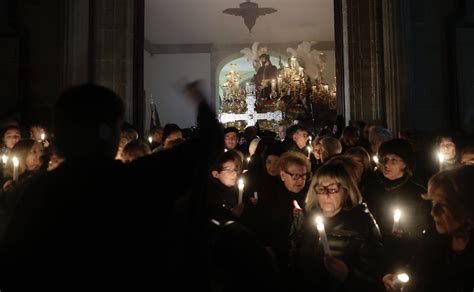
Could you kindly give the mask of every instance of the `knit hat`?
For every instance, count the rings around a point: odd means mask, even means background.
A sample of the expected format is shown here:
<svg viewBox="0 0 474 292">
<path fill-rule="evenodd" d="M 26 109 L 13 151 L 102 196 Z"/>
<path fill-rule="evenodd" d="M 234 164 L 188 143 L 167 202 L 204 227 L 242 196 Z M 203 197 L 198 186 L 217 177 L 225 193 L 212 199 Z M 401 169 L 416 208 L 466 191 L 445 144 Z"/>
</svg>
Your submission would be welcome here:
<svg viewBox="0 0 474 292">
<path fill-rule="evenodd" d="M 280 157 L 285 151 L 281 143 L 281 142 L 274 140 L 275 142 L 270 143 L 264 153 L 264 161 L 270 155 L 272 155 Z"/>
<path fill-rule="evenodd" d="M 396 138 L 385 142 L 381 144 L 378 154 L 380 160 L 382 161 L 384 156 L 388 154 L 393 154 L 398 156 L 403 159 L 408 168 L 413 171 L 415 167 L 415 156 L 411 144 L 407 141 L 403 139 Z"/>
</svg>

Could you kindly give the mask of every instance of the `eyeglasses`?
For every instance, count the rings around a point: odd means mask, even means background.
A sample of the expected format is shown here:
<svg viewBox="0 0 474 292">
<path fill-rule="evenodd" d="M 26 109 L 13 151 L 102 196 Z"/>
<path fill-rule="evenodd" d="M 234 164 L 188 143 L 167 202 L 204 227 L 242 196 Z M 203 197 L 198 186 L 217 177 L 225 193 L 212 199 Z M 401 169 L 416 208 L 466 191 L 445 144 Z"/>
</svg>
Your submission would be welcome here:
<svg viewBox="0 0 474 292">
<path fill-rule="evenodd" d="M 333 184 L 328 186 L 316 185 L 314 188 L 315 193 L 318 195 L 326 195 L 324 194 L 332 195 L 338 193 L 340 190 L 340 184 Z"/>
<path fill-rule="evenodd" d="M 291 173 L 285 170 L 282 170 L 287 174 L 291 176 L 291 177 L 294 181 L 298 181 L 300 179 L 306 180 L 307 176 L 307 174 L 305 173 L 303 174 Z"/>
</svg>

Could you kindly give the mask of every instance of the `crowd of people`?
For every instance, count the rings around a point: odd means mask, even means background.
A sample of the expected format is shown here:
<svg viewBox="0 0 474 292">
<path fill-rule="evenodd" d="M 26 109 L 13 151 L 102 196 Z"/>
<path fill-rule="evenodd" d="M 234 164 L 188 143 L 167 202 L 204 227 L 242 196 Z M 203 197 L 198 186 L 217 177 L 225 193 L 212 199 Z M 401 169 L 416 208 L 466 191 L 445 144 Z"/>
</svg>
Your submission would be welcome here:
<svg viewBox="0 0 474 292">
<path fill-rule="evenodd" d="M 361 122 L 336 128 L 330 123 L 319 129 L 302 121 L 280 128 L 278 133 L 248 127 L 242 132 L 233 127 L 224 128 L 206 103 L 196 83 L 187 84 L 186 92 L 198 111 L 197 128 L 182 129 L 176 124 L 167 124 L 162 128 L 153 128 L 145 137 L 123 120 L 124 106 L 120 97 L 105 87 L 86 84 L 67 89 L 59 98 L 54 110 L 54 128 L 48 133 L 41 124 L 31 125 L 27 138 L 19 124 L 11 123 L 3 128 L 1 155 L 0 235 L 2 270 L 0 274 L 0 286 L 11 289 L 29 285 L 54 289 L 64 289 L 63 280 L 75 286 L 95 284 L 103 286 L 166 287 L 171 284 L 174 290 L 194 289 L 211 291 L 474 291 L 474 245 L 472 241 L 474 221 L 474 145 L 461 137 L 443 134 L 432 141 L 433 148 L 427 149 L 407 130 L 393 136 L 384 126 Z"/>
</svg>

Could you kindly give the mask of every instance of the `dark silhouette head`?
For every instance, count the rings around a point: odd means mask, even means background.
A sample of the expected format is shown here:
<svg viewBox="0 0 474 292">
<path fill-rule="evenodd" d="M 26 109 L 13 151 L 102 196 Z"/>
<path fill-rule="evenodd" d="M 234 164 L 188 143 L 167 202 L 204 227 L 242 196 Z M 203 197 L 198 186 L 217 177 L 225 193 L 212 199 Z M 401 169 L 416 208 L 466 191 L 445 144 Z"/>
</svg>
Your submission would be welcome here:
<svg viewBox="0 0 474 292">
<path fill-rule="evenodd" d="M 54 113 L 54 127 L 55 141 L 59 155 L 67 159 L 81 157 L 101 157 L 114 158 L 116 154 L 120 136 L 120 126 L 123 119 L 124 111 L 124 105 L 122 99 L 111 90 L 101 86 L 92 84 L 84 84 L 67 89 L 63 92 L 56 103 Z"/>
</svg>

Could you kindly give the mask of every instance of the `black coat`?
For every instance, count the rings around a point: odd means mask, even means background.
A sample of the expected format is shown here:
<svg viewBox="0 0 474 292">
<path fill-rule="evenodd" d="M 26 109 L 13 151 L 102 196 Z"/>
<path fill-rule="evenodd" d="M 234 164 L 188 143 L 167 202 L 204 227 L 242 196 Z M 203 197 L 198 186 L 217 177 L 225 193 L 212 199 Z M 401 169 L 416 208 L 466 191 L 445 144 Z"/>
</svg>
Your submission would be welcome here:
<svg viewBox="0 0 474 292">
<path fill-rule="evenodd" d="M 380 228 L 384 243 L 386 253 L 385 258 L 387 266 L 391 271 L 407 264 L 412 256 L 420 239 L 422 232 L 429 226 L 431 221 L 430 212 L 431 208 L 429 202 L 421 198 L 422 194 L 426 193 L 426 189 L 407 176 L 399 179 L 391 181 L 387 179 L 379 173 L 372 185 L 368 185 L 364 193 L 366 201 Z M 401 237 L 395 236 L 392 232 L 394 221 L 394 208 L 399 208 L 402 213 L 398 229 L 403 232 Z"/>
<path fill-rule="evenodd" d="M 293 236 L 293 245 L 292 260 L 295 273 L 296 281 L 301 286 L 299 291 L 383 291 L 383 286 L 381 281 L 383 274 L 383 265 L 381 264 L 383 248 L 379 229 L 374 219 L 364 203 L 350 210 L 342 210 L 332 218 L 325 218 L 325 228 L 332 256 L 343 261 L 349 268 L 348 278 L 343 282 L 339 282 L 331 276 L 324 266 L 323 258 L 324 254 L 317 229 L 314 222 L 314 217 L 317 211 L 306 214 L 302 223 Z"/>
<path fill-rule="evenodd" d="M 410 275 L 410 284 L 407 291 L 425 292 L 470 291 L 474 291 L 474 232 L 470 232 L 470 239 L 465 249 L 461 252 L 456 252 L 451 249 L 450 244 L 450 238 L 439 234 L 433 228 L 426 232 L 422 239 L 409 271 Z"/>
</svg>

